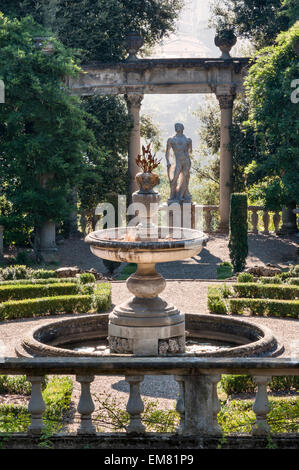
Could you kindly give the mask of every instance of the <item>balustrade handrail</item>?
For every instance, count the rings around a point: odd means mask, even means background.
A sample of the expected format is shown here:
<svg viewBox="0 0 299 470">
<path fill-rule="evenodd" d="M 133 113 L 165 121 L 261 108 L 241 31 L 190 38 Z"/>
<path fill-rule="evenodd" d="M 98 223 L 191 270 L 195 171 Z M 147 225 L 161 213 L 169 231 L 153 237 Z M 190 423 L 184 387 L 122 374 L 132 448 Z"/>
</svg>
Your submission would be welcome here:
<svg viewBox="0 0 299 470">
<path fill-rule="evenodd" d="M 299 375 L 299 358 L 207 358 L 185 357 L 117 357 L 89 358 L 3 358 L 0 362 L 0 374 L 25 374 L 32 387 L 28 410 L 31 416 L 31 423 L 28 429 L 28 435 L 40 436 L 45 428 L 43 417 L 46 407 L 42 394 L 42 382 L 46 374 L 74 375 L 81 386 L 81 394 L 77 409 L 81 417 L 79 426 L 77 430 L 77 435 L 97 435 L 97 430 L 92 419 L 92 415 L 95 409 L 90 388 L 96 375 L 123 375 L 128 383 L 130 388 L 127 409 L 130 417 L 126 432 L 131 435 L 146 435 L 146 428 L 142 421 L 144 406 L 140 391 L 140 385 L 143 381 L 145 375 L 173 375 L 179 385 L 180 393 L 176 408 L 180 416 L 180 424 L 176 432 L 185 436 L 207 435 L 222 436 L 222 431 L 217 421 L 217 416 L 222 407 L 217 394 L 217 385 L 221 378 L 221 374 L 251 374 L 257 386 L 257 393 L 253 408 L 257 420 L 252 427 L 252 436 L 264 436 L 270 433 L 270 428 L 266 418 L 270 408 L 267 393 L 267 388 L 272 376 L 283 375 Z"/>
<path fill-rule="evenodd" d="M 117 357 L 90 358 L 92 357 L 80 358 L 68 358 L 64 357 L 58 358 L 45 357 L 35 358 L 4 358 L 0 364 L 0 374 L 13 375 L 21 375 L 25 374 L 36 375 L 44 374 L 73 375 L 79 374 L 90 375 L 134 375 L 142 373 L 142 375 L 185 375 L 214 373 L 229 374 L 234 374 L 238 375 L 245 372 L 250 375 L 299 375 L 299 358 L 222 358 L 182 357 Z"/>
</svg>

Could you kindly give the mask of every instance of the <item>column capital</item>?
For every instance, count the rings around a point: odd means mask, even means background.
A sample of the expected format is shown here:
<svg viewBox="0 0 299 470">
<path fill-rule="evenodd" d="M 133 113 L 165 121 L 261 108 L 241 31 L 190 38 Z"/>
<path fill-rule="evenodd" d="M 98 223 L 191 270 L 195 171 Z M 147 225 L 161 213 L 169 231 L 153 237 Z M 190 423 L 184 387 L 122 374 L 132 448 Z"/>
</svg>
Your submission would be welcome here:
<svg viewBox="0 0 299 470">
<path fill-rule="evenodd" d="M 135 94 L 128 93 L 130 94 L 125 94 L 125 99 L 127 103 L 127 105 L 131 107 L 135 107 L 140 108 L 143 100 L 144 96 L 143 94 Z"/>
<path fill-rule="evenodd" d="M 229 109 L 233 108 L 234 98 L 235 100 L 235 95 L 233 94 L 220 94 L 216 96 L 219 102 L 220 108 L 221 109 Z"/>
</svg>

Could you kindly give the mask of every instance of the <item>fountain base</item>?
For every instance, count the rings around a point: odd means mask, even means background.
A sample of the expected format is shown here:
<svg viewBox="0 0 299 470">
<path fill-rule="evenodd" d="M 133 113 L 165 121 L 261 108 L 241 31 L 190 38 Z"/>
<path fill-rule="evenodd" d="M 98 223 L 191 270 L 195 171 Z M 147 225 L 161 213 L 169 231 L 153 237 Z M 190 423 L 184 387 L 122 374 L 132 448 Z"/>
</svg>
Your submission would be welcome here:
<svg viewBox="0 0 299 470">
<path fill-rule="evenodd" d="M 108 330 L 110 351 L 116 353 L 132 353 L 135 355 L 150 356 L 164 354 L 160 350 L 164 351 L 165 347 L 165 342 L 170 341 L 170 345 L 169 349 L 182 354 L 185 350 L 185 321 L 184 317 L 177 308 L 169 304 L 159 297 L 149 298 L 132 297 L 130 300 L 116 307 L 109 316 L 109 325 Z"/>
</svg>

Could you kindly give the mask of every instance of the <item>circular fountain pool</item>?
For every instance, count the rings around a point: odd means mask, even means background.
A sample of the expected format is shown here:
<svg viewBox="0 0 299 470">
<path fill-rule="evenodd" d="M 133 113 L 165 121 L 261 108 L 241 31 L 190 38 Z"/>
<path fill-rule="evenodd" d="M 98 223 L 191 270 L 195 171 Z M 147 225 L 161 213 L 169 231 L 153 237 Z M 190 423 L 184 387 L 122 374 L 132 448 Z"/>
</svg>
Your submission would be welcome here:
<svg viewBox="0 0 299 470">
<path fill-rule="evenodd" d="M 231 317 L 206 314 L 185 314 L 187 350 L 182 353 L 169 349 L 170 342 L 165 342 L 164 346 L 163 355 L 179 355 L 203 357 L 236 357 L 277 356 L 284 350 L 268 328 L 255 325 L 251 323 Z M 110 353 L 107 340 L 108 330 L 108 313 L 98 315 L 87 315 L 51 322 L 41 327 L 35 328 L 22 338 L 16 349 L 17 355 L 31 357 L 35 356 L 86 357 L 95 357 L 120 354 Z M 100 348 L 95 350 L 96 346 Z"/>
</svg>

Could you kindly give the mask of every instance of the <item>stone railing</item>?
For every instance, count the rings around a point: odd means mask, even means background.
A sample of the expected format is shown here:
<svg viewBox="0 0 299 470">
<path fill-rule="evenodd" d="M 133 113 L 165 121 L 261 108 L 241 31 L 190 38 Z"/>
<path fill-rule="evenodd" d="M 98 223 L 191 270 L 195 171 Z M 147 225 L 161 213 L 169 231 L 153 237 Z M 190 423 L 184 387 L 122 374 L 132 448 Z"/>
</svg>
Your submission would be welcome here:
<svg viewBox="0 0 299 470">
<path fill-rule="evenodd" d="M 299 375 L 299 359 L 232 358 L 161 357 L 157 358 L 127 357 L 108 357 L 106 358 L 35 358 L 31 359 L 7 358 L 0 363 L 0 374 L 11 375 L 25 374 L 32 385 L 32 390 L 28 409 L 31 416 L 31 422 L 26 435 L 16 433 L 11 436 L 11 441 L 16 447 L 18 439 L 38 439 L 44 430 L 43 416 L 45 405 L 42 395 L 42 382 L 45 375 L 74 375 L 81 386 L 81 394 L 77 409 L 80 417 L 80 422 L 76 434 L 72 434 L 73 438 L 85 436 L 105 440 L 105 433 L 97 433 L 95 425 L 92 420 L 92 414 L 95 409 L 90 389 L 91 384 L 96 376 L 124 376 L 130 387 L 127 409 L 130 417 L 130 421 L 125 433 L 109 433 L 110 446 L 126 445 L 135 436 L 143 437 L 143 445 L 162 435 L 153 433 L 146 433 L 142 418 L 144 407 L 140 392 L 140 387 L 145 375 L 173 375 L 179 386 L 180 392 L 177 402 L 177 410 L 180 416 L 180 423 L 176 433 L 163 435 L 164 447 L 175 437 L 199 439 L 203 436 L 221 437 L 222 431 L 217 422 L 217 416 L 222 407 L 217 395 L 217 386 L 222 374 L 243 374 L 252 376 L 257 386 L 257 392 L 253 408 L 256 418 L 250 438 L 267 436 L 270 429 L 266 419 L 270 409 L 267 392 L 267 385 L 273 376 Z M 56 442 L 71 435 L 58 433 L 55 437 Z"/>
<path fill-rule="evenodd" d="M 279 211 L 273 212 L 266 210 L 261 206 L 248 206 L 248 215 L 249 231 L 253 233 L 257 233 L 260 231 L 265 234 L 269 234 L 271 232 L 278 233 L 281 223 L 281 216 Z M 204 230 L 208 233 L 215 231 L 215 225 L 218 226 L 217 222 L 213 224 L 213 218 L 219 214 L 219 206 L 215 205 L 196 205 L 196 209 L 203 212 L 204 226 Z"/>
</svg>

